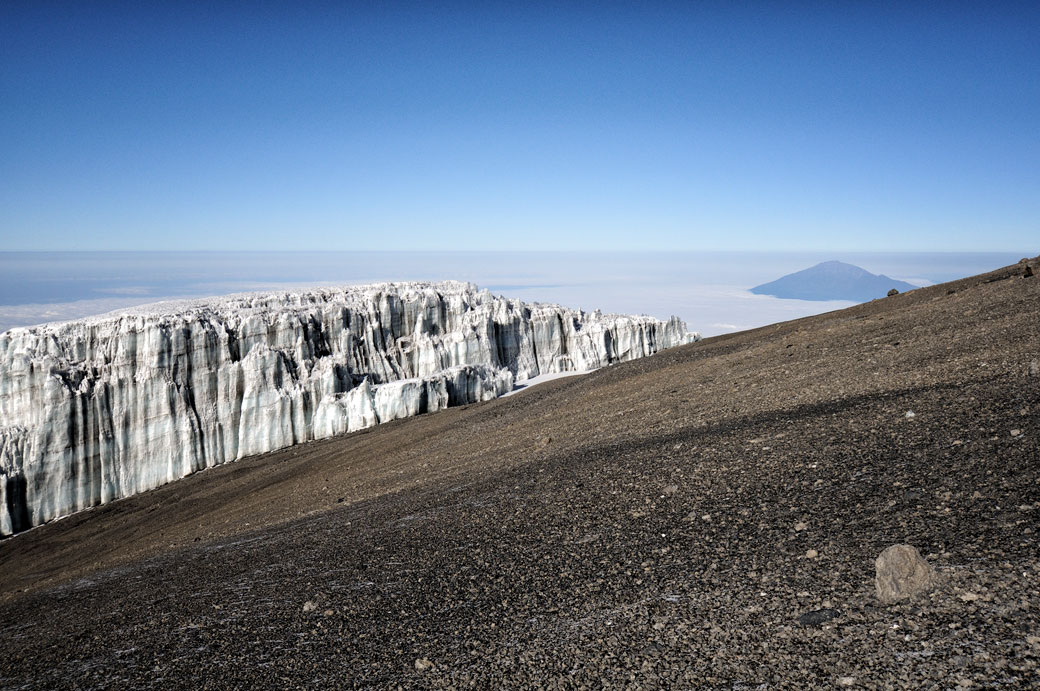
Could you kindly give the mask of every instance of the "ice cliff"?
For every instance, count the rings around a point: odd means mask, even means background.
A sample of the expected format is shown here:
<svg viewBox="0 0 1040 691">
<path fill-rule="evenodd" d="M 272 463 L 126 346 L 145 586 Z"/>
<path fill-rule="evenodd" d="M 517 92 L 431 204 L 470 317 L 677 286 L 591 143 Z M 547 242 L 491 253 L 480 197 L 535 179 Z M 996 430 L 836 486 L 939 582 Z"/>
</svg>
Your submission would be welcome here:
<svg viewBox="0 0 1040 691">
<path fill-rule="evenodd" d="M 455 405 L 492 399 L 512 389 L 515 383 L 540 374 L 590 369 L 643 356 L 696 339 L 681 321 L 583 312 L 547 304 L 528 304 L 492 295 L 467 283 L 384 284 L 286 293 L 249 294 L 187 302 L 166 302 L 84 320 L 13 329 L 0 335 L 0 534 L 10 534 L 82 509 L 147 490 L 203 469 L 242 457 Z"/>
</svg>

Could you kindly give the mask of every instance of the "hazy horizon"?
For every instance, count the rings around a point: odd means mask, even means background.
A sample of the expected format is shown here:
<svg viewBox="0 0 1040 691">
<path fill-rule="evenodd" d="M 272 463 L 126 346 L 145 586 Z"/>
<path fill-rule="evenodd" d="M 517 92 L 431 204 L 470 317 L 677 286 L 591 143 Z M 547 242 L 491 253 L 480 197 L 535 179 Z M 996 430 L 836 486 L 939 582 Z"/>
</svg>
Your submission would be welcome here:
<svg viewBox="0 0 1040 691">
<path fill-rule="evenodd" d="M 0 330 L 51 321 L 63 321 L 168 299 L 208 297 L 240 292 L 393 281 L 458 280 L 472 282 L 495 293 L 530 302 L 552 302 L 590 311 L 648 314 L 663 319 L 675 314 L 685 320 L 690 329 L 709 336 L 848 307 L 853 302 L 787 300 L 752 294 L 748 288 L 834 258 L 895 279 L 926 285 L 950 280 L 1011 264 L 1024 255 L 1013 253 L 689 252 L 463 252 L 200 252 L 0 252 Z"/>
</svg>

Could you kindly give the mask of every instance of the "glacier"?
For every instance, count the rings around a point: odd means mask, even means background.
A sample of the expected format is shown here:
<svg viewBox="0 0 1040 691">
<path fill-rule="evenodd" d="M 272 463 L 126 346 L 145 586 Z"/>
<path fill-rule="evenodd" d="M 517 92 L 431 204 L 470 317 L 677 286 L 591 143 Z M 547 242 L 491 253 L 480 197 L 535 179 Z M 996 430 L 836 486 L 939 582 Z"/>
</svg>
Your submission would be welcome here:
<svg viewBox="0 0 1040 691">
<path fill-rule="evenodd" d="M 80 510 L 151 489 L 200 470 L 248 456 L 368 427 L 382 422 L 494 398 L 512 390 L 516 384 L 538 375 L 594 369 L 699 339 L 676 317 L 663 321 L 645 316 L 611 315 L 507 299 L 462 282 L 420 283 L 412 282 L 235 295 L 201 300 L 165 302 L 75 321 L 16 328 L 0 334 L 0 534 L 12 534 Z"/>
</svg>

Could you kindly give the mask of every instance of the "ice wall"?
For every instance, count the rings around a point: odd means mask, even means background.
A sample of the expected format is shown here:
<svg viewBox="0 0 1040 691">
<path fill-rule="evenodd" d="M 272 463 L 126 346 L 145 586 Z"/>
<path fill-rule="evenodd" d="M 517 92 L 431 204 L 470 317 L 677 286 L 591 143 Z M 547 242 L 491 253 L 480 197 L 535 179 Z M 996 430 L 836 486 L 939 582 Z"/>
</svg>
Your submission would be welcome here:
<svg viewBox="0 0 1040 691">
<path fill-rule="evenodd" d="M 243 457 L 451 406 L 496 398 L 521 381 L 539 374 L 590 369 L 643 356 L 696 339 L 681 321 L 582 312 L 548 304 L 529 304 L 494 296 L 467 283 L 384 284 L 286 293 L 247 294 L 199 301 L 166 302 L 79 321 L 13 329 L 0 335 L 0 535 L 17 532 L 66 514 L 162 485 L 196 471 Z"/>
</svg>

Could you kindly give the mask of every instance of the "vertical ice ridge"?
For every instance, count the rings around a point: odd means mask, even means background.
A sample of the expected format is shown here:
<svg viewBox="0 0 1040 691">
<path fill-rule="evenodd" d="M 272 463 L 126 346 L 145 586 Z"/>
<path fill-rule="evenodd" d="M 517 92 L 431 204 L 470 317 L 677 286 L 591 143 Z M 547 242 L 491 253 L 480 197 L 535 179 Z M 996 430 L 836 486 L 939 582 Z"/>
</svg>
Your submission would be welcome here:
<svg viewBox="0 0 1040 691">
<path fill-rule="evenodd" d="M 160 303 L 84 320 L 14 329 L 0 335 L 0 535 L 17 532 L 67 514 L 162 485 L 196 471 L 243 457 L 451 406 L 492 399 L 512 389 L 515 383 L 540 374 L 593 369 L 694 340 L 680 320 L 581 312 L 549 304 L 528 304 L 495 296 L 468 283 L 446 282 L 383 284 L 283 293 L 245 294 L 204 300 Z"/>
</svg>

